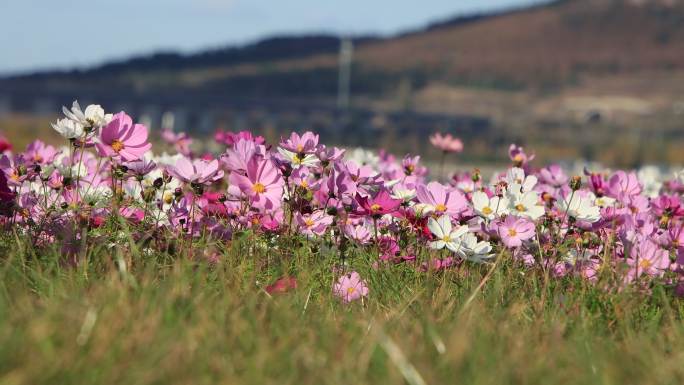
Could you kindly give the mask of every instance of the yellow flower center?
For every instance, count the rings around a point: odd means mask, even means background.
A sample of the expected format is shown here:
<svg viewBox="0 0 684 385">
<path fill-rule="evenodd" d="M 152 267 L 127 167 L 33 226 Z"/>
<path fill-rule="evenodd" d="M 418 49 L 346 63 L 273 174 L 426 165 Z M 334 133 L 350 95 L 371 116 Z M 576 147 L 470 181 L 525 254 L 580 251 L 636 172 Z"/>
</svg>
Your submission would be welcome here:
<svg viewBox="0 0 684 385">
<path fill-rule="evenodd" d="M 442 212 L 446 211 L 447 208 L 446 205 L 442 204 L 438 204 L 435 206 L 435 210 L 439 212 Z"/>
<path fill-rule="evenodd" d="M 525 206 L 521 204 L 517 204 L 515 207 L 515 208 L 517 211 L 522 212 L 526 211 L 526 207 Z"/>
<path fill-rule="evenodd" d="M 124 145 L 119 139 L 115 139 L 112 143 L 112 150 L 118 152 L 124 149 L 125 146 Z"/>
<path fill-rule="evenodd" d="M 441 240 L 444 242 L 451 242 L 451 239 L 449 235 L 446 235 L 441 238 Z"/>
<path fill-rule="evenodd" d="M 169 204 L 171 204 L 173 201 L 173 193 L 171 192 L 165 192 L 163 197 L 164 203 Z"/>
<path fill-rule="evenodd" d="M 309 185 L 307 181 L 306 180 L 302 180 L 300 184 L 300 186 L 306 189 L 308 189 Z"/>
<path fill-rule="evenodd" d="M 406 169 L 410 172 L 413 172 L 415 170 L 415 166 L 410 164 L 411 165 L 407 165 Z"/>
<path fill-rule="evenodd" d="M 378 204 L 377 203 L 372 205 L 371 204 L 371 208 L 370 206 L 372 212 L 376 212 L 380 211 L 382 207 Z"/>
<path fill-rule="evenodd" d="M 303 150 L 303 146 L 300 144 L 296 146 L 296 149 L 298 153 L 301 153 Z"/>
<path fill-rule="evenodd" d="M 257 217 L 253 217 L 251 220 L 252 224 L 255 225 L 259 225 L 260 223 L 260 219 Z"/>
<path fill-rule="evenodd" d="M 514 161 L 520 163 L 523 161 L 523 157 L 522 154 L 516 154 L 514 157 Z"/>
<path fill-rule="evenodd" d="M 356 288 L 354 287 L 351 287 L 347 288 L 347 294 L 349 295 L 353 294 L 356 290 Z"/>
<path fill-rule="evenodd" d="M 259 194 L 264 193 L 266 189 L 265 187 L 262 183 L 257 182 L 252 186 L 252 190 L 256 193 Z"/>
<path fill-rule="evenodd" d="M 19 180 L 19 177 L 17 173 L 15 172 L 14 172 L 10 175 L 10 179 L 16 182 L 20 181 Z"/>
<path fill-rule="evenodd" d="M 512 228 L 508 230 L 508 235 L 512 237 L 517 235 L 517 231 L 514 229 Z"/>
<path fill-rule="evenodd" d="M 487 206 L 482 209 L 482 213 L 486 215 L 489 215 L 493 213 L 493 210 L 488 206 Z"/>
<path fill-rule="evenodd" d="M 641 259 L 639 263 L 639 267 L 645 270 L 649 269 L 652 265 L 652 263 L 650 260 L 646 259 Z"/>
<path fill-rule="evenodd" d="M 304 220 L 304 222 L 307 228 L 308 227 L 312 227 L 314 225 L 314 221 L 312 219 L 308 218 Z"/>
</svg>

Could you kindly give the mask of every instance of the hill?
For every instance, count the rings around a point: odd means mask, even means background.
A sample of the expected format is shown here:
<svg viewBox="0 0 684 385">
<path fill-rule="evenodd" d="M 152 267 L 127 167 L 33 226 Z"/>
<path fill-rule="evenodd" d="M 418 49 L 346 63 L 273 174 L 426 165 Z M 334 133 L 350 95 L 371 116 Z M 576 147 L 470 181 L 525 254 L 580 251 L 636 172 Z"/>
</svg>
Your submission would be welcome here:
<svg viewBox="0 0 684 385">
<path fill-rule="evenodd" d="M 557 2 L 525 9 L 489 15 L 474 15 L 441 22 L 422 30 L 384 39 L 365 37 L 356 39 L 354 90 L 363 93 L 382 93 L 396 86 L 397 78 L 408 77 L 417 88 L 431 81 L 499 88 L 547 87 L 571 84 L 586 74 L 615 74 L 680 70 L 684 68 L 684 8 L 677 2 L 651 2 L 615 0 L 576 0 Z M 160 87 L 229 88 L 242 95 L 287 95 L 293 92 L 303 96 L 335 93 L 338 37 L 323 36 L 277 37 L 242 47 L 233 47 L 190 55 L 163 53 L 103 65 L 92 69 L 32 74 L 11 79 L 15 82 L 66 83 L 87 80 L 144 90 Z"/>
</svg>

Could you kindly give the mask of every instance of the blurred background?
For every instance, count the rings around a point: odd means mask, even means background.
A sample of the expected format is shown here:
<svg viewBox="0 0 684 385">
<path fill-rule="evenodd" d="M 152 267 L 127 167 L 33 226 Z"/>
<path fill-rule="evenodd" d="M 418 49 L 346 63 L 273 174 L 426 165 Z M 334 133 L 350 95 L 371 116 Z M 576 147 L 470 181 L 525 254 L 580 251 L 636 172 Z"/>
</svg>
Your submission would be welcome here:
<svg viewBox="0 0 684 385">
<path fill-rule="evenodd" d="M 48 122 L 73 101 L 101 104 L 109 113 L 124 110 L 155 131 L 162 127 L 209 137 L 216 129 L 239 130 L 249 129 L 274 141 L 287 131 L 315 130 L 325 142 L 346 146 L 383 147 L 397 154 L 408 152 L 437 157 L 429 147 L 428 136 L 435 131 L 449 132 L 462 138 L 466 146 L 461 158 L 465 163 L 494 164 L 506 160 L 508 145 L 513 142 L 532 148 L 540 161 L 592 160 L 609 166 L 634 167 L 646 164 L 684 164 L 684 4 L 678 0 L 566 0 L 562 1 L 494 0 L 360 1 L 276 0 L 118 0 L 7 0 L 0 15 L 0 130 L 19 148 L 37 137 L 56 141 Z"/>
</svg>

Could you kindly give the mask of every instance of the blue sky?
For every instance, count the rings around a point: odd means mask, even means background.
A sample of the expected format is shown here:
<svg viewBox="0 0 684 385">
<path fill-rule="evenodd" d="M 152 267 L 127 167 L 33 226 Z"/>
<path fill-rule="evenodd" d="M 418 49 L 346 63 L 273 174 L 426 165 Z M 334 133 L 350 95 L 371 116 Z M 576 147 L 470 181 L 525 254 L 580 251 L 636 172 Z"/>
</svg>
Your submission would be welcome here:
<svg viewBox="0 0 684 385">
<path fill-rule="evenodd" d="M 286 33 L 332 32 L 357 34 L 364 33 L 392 34 L 401 31 L 423 26 L 430 22 L 456 15 L 510 7 L 537 2 L 533 0 L 319 0 L 0 0 L 0 46 L 2 53 L 0 60 L 0 73 L 12 73 L 49 68 L 65 68 L 89 66 L 109 60 L 162 50 L 193 52 L 205 48 L 250 42 L 263 37 Z"/>
</svg>

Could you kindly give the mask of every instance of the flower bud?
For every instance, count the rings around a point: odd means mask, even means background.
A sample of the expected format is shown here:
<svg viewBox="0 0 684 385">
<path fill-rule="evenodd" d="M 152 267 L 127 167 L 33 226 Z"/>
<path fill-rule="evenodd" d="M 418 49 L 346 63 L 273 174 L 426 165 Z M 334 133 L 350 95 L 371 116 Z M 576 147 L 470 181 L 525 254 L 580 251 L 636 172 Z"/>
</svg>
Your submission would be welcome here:
<svg viewBox="0 0 684 385">
<path fill-rule="evenodd" d="M 480 181 L 482 179 L 481 177 L 481 173 L 479 169 L 475 168 L 471 176 L 471 180 L 476 183 Z"/>
<path fill-rule="evenodd" d="M 163 181 L 166 183 L 170 183 L 172 179 L 172 177 L 165 169 L 162 174 Z"/>
<path fill-rule="evenodd" d="M 582 184 L 582 180 L 580 176 L 573 176 L 570 181 L 569 183 L 569 187 L 574 191 L 576 191 L 580 189 Z"/>
</svg>

